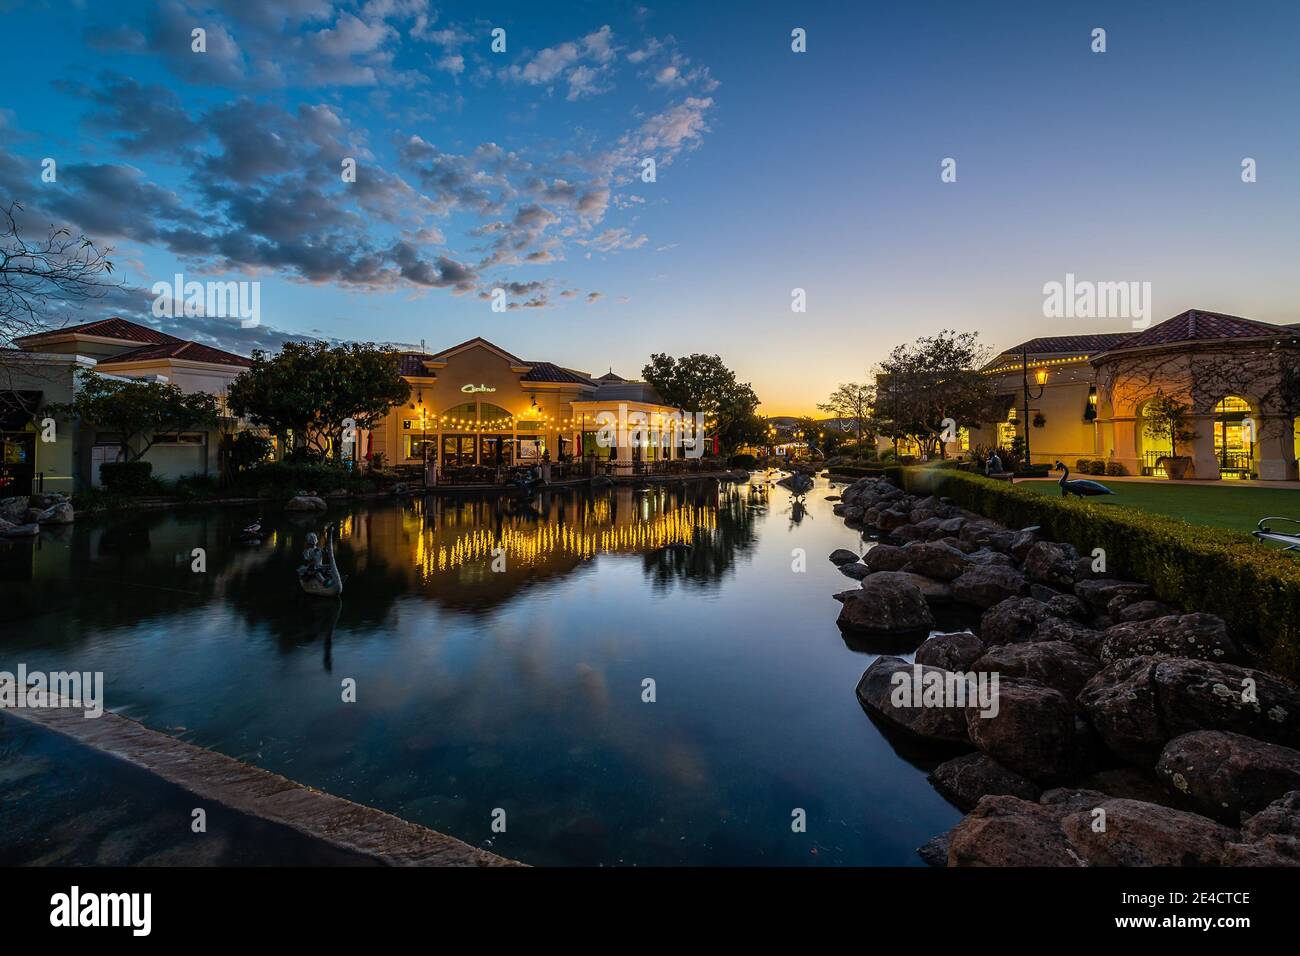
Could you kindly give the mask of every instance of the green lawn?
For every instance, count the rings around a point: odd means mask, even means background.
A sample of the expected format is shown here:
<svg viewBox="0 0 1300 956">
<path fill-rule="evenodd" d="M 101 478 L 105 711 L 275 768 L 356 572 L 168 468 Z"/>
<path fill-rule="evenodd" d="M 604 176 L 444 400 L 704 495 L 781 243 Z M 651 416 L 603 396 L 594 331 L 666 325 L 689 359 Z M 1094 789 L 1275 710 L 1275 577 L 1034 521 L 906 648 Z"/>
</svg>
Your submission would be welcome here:
<svg viewBox="0 0 1300 956">
<path fill-rule="evenodd" d="M 1300 489 L 1253 488 L 1226 481 L 1219 485 L 1189 485 L 1166 481 L 1138 482 L 1109 480 L 1099 476 L 1092 479 L 1103 483 L 1117 493 L 1113 496 L 1098 496 L 1086 500 L 1105 506 L 1123 506 L 1176 517 L 1193 523 L 1248 532 L 1254 530 L 1260 518 L 1270 515 L 1282 515 L 1300 519 Z M 1017 487 L 1052 496 L 1059 496 L 1060 491 L 1056 481 L 1029 480 L 1017 483 Z"/>
</svg>

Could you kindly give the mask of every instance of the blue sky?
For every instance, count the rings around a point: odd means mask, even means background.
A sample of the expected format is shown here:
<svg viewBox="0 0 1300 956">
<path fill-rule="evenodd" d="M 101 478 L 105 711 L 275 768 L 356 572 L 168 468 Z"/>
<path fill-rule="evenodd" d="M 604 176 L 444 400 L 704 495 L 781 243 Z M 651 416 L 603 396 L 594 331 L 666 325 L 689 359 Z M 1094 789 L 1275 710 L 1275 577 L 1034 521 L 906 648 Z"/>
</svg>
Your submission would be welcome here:
<svg viewBox="0 0 1300 956">
<path fill-rule="evenodd" d="M 755 387 L 768 414 L 807 412 L 839 381 L 858 380 L 896 343 L 945 328 L 975 329 L 998 350 L 1031 336 L 1128 329 L 1127 321 L 1044 319 L 1042 285 L 1071 274 L 1100 281 L 1151 281 L 1156 320 L 1194 306 L 1278 322 L 1298 322 L 1294 291 L 1300 267 L 1300 3 L 1194 3 L 436 3 L 426 0 L 3 4 L 8 74 L 0 104 L 0 194 L 27 207 L 27 224 L 65 221 L 114 246 L 126 288 L 95 310 L 148 317 L 151 285 L 180 271 L 188 278 L 261 280 L 262 327 L 213 318 L 163 320 L 175 332 L 245 352 L 295 334 L 444 346 L 480 334 L 527 358 L 635 375 L 652 352 L 717 352 Z M 511 310 L 494 314 L 485 295 L 507 287 Z M 41 158 L 57 159 L 58 182 L 41 183 Z M 808 313 L 791 314 L 791 289 L 807 290 Z M 192 27 L 207 29 L 207 53 L 190 52 Z M 807 29 L 807 53 L 790 51 L 791 28 Z M 341 182 L 342 157 L 358 160 L 357 183 Z M 942 158 L 957 159 L 957 182 L 940 183 Z M 1242 158 L 1258 161 L 1258 182 L 1241 183 Z M 640 181 L 643 157 L 657 159 L 657 182 Z M 1107 30 L 1107 52 L 1090 51 L 1092 28 Z M 492 28 L 506 29 L 506 53 L 490 52 Z"/>
</svg>

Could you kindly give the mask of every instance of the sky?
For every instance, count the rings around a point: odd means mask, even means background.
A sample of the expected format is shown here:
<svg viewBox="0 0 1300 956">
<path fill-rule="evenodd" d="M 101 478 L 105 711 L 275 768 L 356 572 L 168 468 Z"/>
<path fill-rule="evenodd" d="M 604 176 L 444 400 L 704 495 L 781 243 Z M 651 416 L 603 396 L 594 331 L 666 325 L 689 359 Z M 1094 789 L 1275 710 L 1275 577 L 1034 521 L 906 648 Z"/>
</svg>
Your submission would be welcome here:
<svg viewBox="0 0 1300 956">
<path fill-rule="evenodd" d="M 944 329 L 974 330 L 997 352 L 1034 336 L 1129 330 L 1128 318 L 1045 318 L 1043 284 L 1066 279 L 1150 282 L 1155 321 L 1194 307 L 1280 323 L 1300 322 L 1295 295 L 1300 253 L 1300 3 L 1225 2 L 633 3 L 439 3 L 434 0 L 242 0 L 87 3 L 2 0 L 7 76 L 0 98 L 0 201 L 20 201 L 28 233 L 56 221 L 113 247 L 121 286 L 62 322 L 117 314 L 245 354 L 297 335 L 444 348 L 479 334 L 525 359 L 634 377 L 654 352 L 719 354 L 759 394 L 763 415 L 810 414 L 839 382 L 862 381 L 893 346 Z M 153 318 L 151 286 L 181 272 L 188 281 L 260 281 L 260 325 L 214 316 Z M 792 51 L 793 29 L 806 31 L 806 52 Z M 1245 157 L 1255 160 L 1256 182 L 1241 181 Z M 505 290 L 506 311 L 492 311 L 492 289 Z M 193 28 L 205 30 L 206 52 L 193 52 Z M 56 181 L 42 180 L 42 160 L 55 159 Z M 807 312 L 792 311 L 793 290 L 803 289 Z M 505 51 L 492 51 L 492 30 L 505 30 Z M 1095 28 L 1105 29 L 1106 52 L 1093 52 Z M 955 159 L 956 181 L 940 177 L 946 158 Z M 356 160 L 355 183 L 341 173 L 346 158 Z M 654 182 L 643 181 L 645 159 L 655 160 Z"/>
</svg>

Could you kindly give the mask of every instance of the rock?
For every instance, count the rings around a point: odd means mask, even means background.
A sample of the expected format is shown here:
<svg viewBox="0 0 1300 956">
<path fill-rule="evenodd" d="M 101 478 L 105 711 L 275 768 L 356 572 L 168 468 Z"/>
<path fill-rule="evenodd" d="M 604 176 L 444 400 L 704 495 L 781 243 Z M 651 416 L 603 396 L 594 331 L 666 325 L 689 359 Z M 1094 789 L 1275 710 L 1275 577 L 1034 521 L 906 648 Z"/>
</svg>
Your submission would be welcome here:
<svg viewBox="0 0 1300 956">
<path fill-rule="evenodd" d="M 1062 812 L 1061 807 L 1041 805 L 1015 796 L 985 796 L 972 811 L 949 832 L 948 866 L 1074 867 L 1086 865 L 1067 839 L 1059 823 Z"/>
<path fill-rule="evenodd" d="M 297 495 L 290 499 L 286 504 L 284 510 L 289 511 L 326 511 L 327 505 L 323 498 L 317 496 L 305 495 Z"/>
<path fill-rule="evenodd" d="M 836 512 L 842 515 L 847 524 L 855 525 L 863 522 L 865 516 L 865 512 L 863 508 L 856 505 L 849 504 L 843 506 L 842 511 Z"/>
<path fill-rule="evenodd" d="M 843 574 L 849 577 L 860 581 L 872 573 L 866 565 L 859 562 L 840 564 L 838 570 Z"/>
<path fill-rule="evenodd" d="M 1151 620 L 1177 614 L 1178 610 L 1162 602 L 1151 600 L 1144 600 L 1125 605 L 1121 602 L 1119 606 L 1112 609 L 1108 605 L 1108 615 L 1122 623 L 1128 623 Z"/>
<path fill-rule="evenodd" d="M 28 496 L 13 496 L 0 499 L 0 518 L 14 524 L 21 524 L 26 512 L 30 506 Z"/>
<path fill-rule="evenodd" d="M 1206 814 L 1228 822 L 1237 822 L 1242 814 L 1258 813 L 1289 792 L 1300 788 L 1300 751 L 1229 732 L 1217 731 L 1196 731 L 1172 739 L 1166 745 L 1156 765 L 1157 775 L 1190 799 Z"/>
<path fill-rule="evenodd" d="M 988 545 L 991 537 L 994 533 L 1003 530 L 1000 526 L 984 519 L 975 518 L 967 521 L 962 527 L 959 533 L 959 537 L 962 542 L 975 547 L 984 547 Z"/>
<path fill-rule="evenodd" d="M 900 543 L 919 542 L 925 541 L 925 534 L 915 525 L 909 524 L 897 528 L 889 534 L 891 539 Z"/>
<path fill-rule="evenodd" d="M 74 523 L 75 513 L 72 504 L 64 502 L 53 505 L 39 514 L 38 520 L 39 524 L 62 525 Z"/>
<path fill-rule="evenodd" d="M 1161 780 L 1156 777 L 1153 770 L 1125 766 L 1098 771 L 1078 781 L 1080 788 L 1102 792 L 1109 797 L 1119 798 L 1157 804 L 1184 810 L 1194 809 L 1183 796 L 1167 788 Z"/>
<path fill-rule="evenodd" d="M 1076 582 L 1087 580 L 1110 579 L 1114 578 L 1114 573 L 1109 571 L 1094 571 L 1093 566 L 1095 559 L 1089 556 L 1079 557 L 1075 564 L 1074 573 Z"/>
<path fill-rule="evenodd" d="M 1022 597 L 1009 597 L 986 610 L 981 617 L 980 635 L 986 644 L 993 645 L 1024 642 L 1030 639 L 1041 622 L 1053 616 L 1046 604 L 1032 598 Z"/>
<path fill-rule="evenodd" d="M 924 679 L 948 679 L 949 673 L 938 668 L 914 665 L 899 657 L 883 656 L 877 658 L 864 673 L 856 688 L 858 700 L 866 711 L 886 724 L 920 740 L 950 745 L 969 745 L 965 708 L 953 706 L 900 706 L 895 701 L 916 702 L 911 693 L 895 695 L 896 687 L 911 688 L 916 674 L 915 668 L 919 666 Z"/>
<path fill-rule="evenodd" d="M 1009 552 L 1017 561 L 1023 562 L 1030 549 L 1040 540 L 1036 531 L 1023 530 L 1015 533 Z"/>
<path fill-rule="evenodd" d="M 1048 617 L 1039 623 L 1030 638 L 1031 641 L 1063 641 L 1072 644 L 1090 656 L 1096 658 L 1099 654 L 1103 633 L 1060 618 Z"/>
<path fill-rule="evenodd" d="M 903 571 L 893 572 L 876 572 L 887 579 L 896 579 L 912 585 L 919 589 L 929 605 L 941 605 L 951 603 L 952 599 L 952 588 L 947 582 L 937 581 L 921 575 Z"/>
<path fill-rule="evenodd" d="M 894 571 L 902 569 L 907 562 L 907 558 L 902 548 L 886 544 L 877 544 L 867 550 L 862 560 L 871 572 L 884 571 Z"/>
<path fill-rule="evenodd" d="M 954 599 L 960 602 L 984 608 L 989 608 L 1007 598 L 1021 595 L 1027 591 L 1027 584 L 1023 574 L 1011 568 L 977 565 L 966 571 L 952 582 Z"/>
<path fill-rule="evenodd" d="M 930 780 L 938 792 L 964 812 L 972 810 L 982 797 L 992 795 L 1010 795 L 1033 801 L 1038 799 L 1041 789 L 1031 781 L 1007 769 L 986 755 L 978 752 L 954 758 L 939 765 L 930 776 Z"/>
<path fill-rule="evenodd" d="M 885 511 L 880 512 L 875 522 L 875 527 L 882 531 L 891 532 L 909 524 L 908 517 L 905 512 L 891 508 Z"/>
<path fill-rule="evenodd" d="M 1125 598 L 1125 604 L 1151 598 L 1152 589 L 1147 584 L 1109 579 L 1079 580 L 1074 587 L 1075 594 L 1097 614 L 1107 613 L 1112 601 L 1117 597 Z"/>
<path fill-rule="evenodd" d="M 945 535 L 950 535 L 959 536 L 962 529 L 966 523 L 966 518 L 958 516 L 942 520 L 937 529 Z"/>
<path fill-rule="evenodd" d="M 824 500 L 835 502 L 841 501 L 841 496 L 833 494 L 831 495 L 827 495 Z"/>
<path fill-rule="evenodd" d="M 6 521 L 7 526 L 1 533 L 6 537 L 18 538 L 25 537 L 33 537 L 39 535 L 40 530 L 39 525 L 35 523 L 21 524 L 11 524 Z"/>
<path fill-rule="evenodd" d="M 985 717 L 977 707 L 967 709 L 967 729 L 971 741 L 980 750 L 1008 768 L 1038 782 L 1047 782 L 1064 779 L 1077 772 L 1082 764 L 1082 757 L 1078 751 L 1074 712 L 1071 702 L 1057 690 L 1026 680 L 999 680 L 996 696 L 996 713 Z"/>
<path fill-rule="evenodd" d="M 1155 660 L 1136 658 L 1110 665 L 1096 674 L 1080 692 L 1077 701 L 1106 746 L 1126 761 L 1148 767 L 1156 760 L 1168 737 L 1159 717 L 1156 692 L 1153 680 Z"/>
<path fill-rule="evenodd" d="M 1100 663 L 1070 643 L 1059 641 L 1032 642 L 991 647 L 988 652 L 974 663 L 973 669 L 979 672 L 997 672 L 1001 678 L 1027 678 L 1059 691 L 1069 700 L 1073 701 L 1082 688 L 1100 669 Z"/>
<path fill-rule="evenodd" d="M 961 575 L 970 565 L 970 559 L 962 552 L 946 545 L 934 543 L 914 543 L 904 547 L 903 552 L 907 559 L 905 570 L 938 580 L 950 581 Z"/>
<path fill-rule="evenodd" d="M 1229 636 L 1224 621 L 1215 615 L 1203 613 L 1181 614 L 1149 620 L 1137 620 L 1112 626 L 1105 631 L 1100 656 L 1103 663 L 1108 664 L 1125 658 L 1143 656 L 1188 658 L 1231 662 L 1239 657 L 1239 651 Z"/>
<path fill-rule="evenodd" d="M 933 867 L 943 867 L 947 865 L 949 846 L 949 833 L 944 833 L 932 838 L 917 849 L 917 853 L 926 864 Z"/>
<path fill-rule="evenodd" d="M 1291 866 L 1300 866 L 1300 838 L 1289 837 L 1270 836 L 1258 843 L 1229 843 L 1225 849 L 1225 853 L 1222 861 L 1224 866 L 1272 867 Z"/>
<path fill-rule="evenodd" d="M 968 631 L 932 635 L 920 645 L 914 656 L 915 662 L 951 671 L 968 671 L 976 660 L 985 654 L 985 646 L 978 636 Z"/>
<path fill-rule="evenodd" d="M 1003 553 L 1010 557 L 1010 549 L 1014 541 L 1015 535 L 1012 531 L 1000 530 L 989 535 L 987 545 L 990 549 Z"/>
<path fill-rule="evenodd" d="M 38 523 L 45 509 L 28 507 L 24 513 L 22 518 L 21 523 L 25 524 Z"/>
<path fill-rule="evenodd" d="M 1046 604 L 1053 614 L 1081 622 L 1086 622 L 1091 614 L 1082 601 L 1072 594 L 1062 593 L 1042 584 L 1030 583 L 1029 596 Z"/>
<path fill-rule="evenodd" d="M 1273 834 L 1283 836 L 1300 837 L 1300 790 L 1293 790 L 1283 795 L 1245 821 L 1241 829 L 1242 838 L 1248 842 L 1258 842 Z"/>
<path fill-rule="evenodd" d="M 972 563 L 987 566 L 1014 567 L 1014 560 L 1008 555 L 985 547 L 969 552 L 968 557 Z"/>
<path fill-rule="evenodd" d="M 1227 843 L 1237 837 L 1234 831 L 1202 816 L 1157 804 L 1125 799 L 1106 799 L 1095 808 L 1064 815 L 1060 824 L 1065 836 L 1084 860 L 1095 866 L 1216 866 L 1221 864 Z M 1103 819 L 1105 829 L 1093 829 Z M 1104 818 L 1097 815 L 1096 810 L 1104 811 Z"/>
<path fill-rule="evenodd" d="M 1027 550 L 1023 563 L 1023 569 L 1027 577 L 1033 581 L 1055 587 L 1070 589 L 1074 586 L 1074 564 L 1078 559 L 1078 555 L 1072 546 L 1044 541 L 1039 541 Z"/>
<path fill-rule="evenodd" d="M 895 634 L 927 631 L 933 628 L 934 620 L 923 593 L 916 585 L 894 575 L 874 574 L 864 580 L 860 590 L 847 594 L 837 622 L 842 629 L 856 633 L 876 633 Z"/>
<path fill-rule="evenodd" d="M 857 562 L 859 559 L 858 555 L 851 551 L 841 548 L 833 551 L 829 556 L 829 560 L 836 565 L 840 565 Z"/>
</svg>

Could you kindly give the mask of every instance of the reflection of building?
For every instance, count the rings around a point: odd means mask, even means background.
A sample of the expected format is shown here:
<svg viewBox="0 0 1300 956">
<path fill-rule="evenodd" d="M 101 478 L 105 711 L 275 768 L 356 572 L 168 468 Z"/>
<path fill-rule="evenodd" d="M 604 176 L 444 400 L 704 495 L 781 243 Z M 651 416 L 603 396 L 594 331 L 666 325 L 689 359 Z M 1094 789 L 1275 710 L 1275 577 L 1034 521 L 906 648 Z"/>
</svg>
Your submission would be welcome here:
<svg viewBox="0 0 1300 956">
<path fill-rule="evenodd" d="M 479 337 L 435 354 L 404 352 L 400 357 L 402 372 L 413 389 L 408 404 L 396 407 L 370 432 L 368 452 L 381 453 L 389 464 L 414 464 L 429 459 L 445 470 L 475 466 L 501 467 L 538 461 L 545 455 L 554 462 L 584 457 L 611 458 L 625 462 L 683 457 L 683 449 L 670 439 L 673 412 L 647 383 L 625 380 L 611 373 L 593 379 L 587 374 L 550 363 L 524 361 Z M 621 443 L 617 449 L 601 447 L 597 440 L 598 417 L 603 412 L 617 416 L 624 405 L 629 415 L 643 414 L 650 428 L 634 442 Z M 658 426 L 669 429 L 663 444 Z"/>
<path fill-rule="evenodd" d="M 1192 310 L 1142 331 L 1037 338 L 1000 354 L 985 370 L 997 378 L 1002 418 L 972 430 L 972 445 L 1008 447 L 1013 439 L 1024 434 L 1024 379 L 1030 381 L 1029 436 L 1033 462 L 1050 463 L 1060 458 L 1072 467 L 1077 459 L 1103 460 L 1127 474 L 1163 475 L 1163 459 L 1171 454 L 1170 439 L 1153 437 L 1152 400 L 1164 395 L 1188 407 L 1185 423 L 1190 439 L 1179 443 L 1178 455 L 1190 457 L 1192 478 L 1247 477 L 1280 480 L 1297 479 L 1297 415 L 1300 411 L 1300 326 L 1277 326 L 1238 317 Z"/>
<path fill-rule="evenodd" d="M 70 402 L 75 395 L 77 370 L 93 370 L 105 376 L 171 382 L 187 393 L 202 391 L 222 396 L 230 382 L 251 363 L 247 358 L 183 339 L 119 318 L 112 318 L 16 338 L 17 350 L 4 352 L 0 382 L 0 434 L 4 459 L 0 463 L 0 496 L 30 492 L 34 476 L 46 491 L 69 492 L 89 484 L 99 484 L 99 464 L 117 459 L 119 448 L 115 434 L 65 421 L 57 421 L 55 442 L 41 441 L 35 417 L 44 405 Z M 217 429 L 199 429 L 157 437 L 142 459 L 153 464 L 153 475 L 165 478 L 216 472 L 219 446 Z"/>
</svg>

